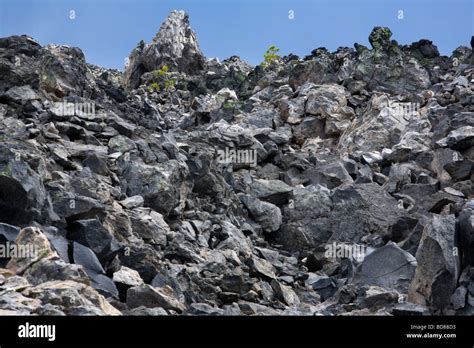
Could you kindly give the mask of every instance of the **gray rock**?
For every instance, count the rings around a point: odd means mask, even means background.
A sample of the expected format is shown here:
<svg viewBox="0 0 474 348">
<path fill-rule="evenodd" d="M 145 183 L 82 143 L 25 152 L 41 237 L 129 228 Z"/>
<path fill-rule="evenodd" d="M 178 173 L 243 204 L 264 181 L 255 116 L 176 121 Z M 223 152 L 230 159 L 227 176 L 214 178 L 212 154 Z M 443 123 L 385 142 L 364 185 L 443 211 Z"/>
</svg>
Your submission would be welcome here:
<svg viewBox="0 0 474 348">
<path fill-rule="evenodd" d="M 251 187 L 252 192 L 261 200 L 274 204 L 278 206 L 288 203 L 289 200 L 292 196 L 293 189 L 289 186 L 283 182 L 279 180 L 271 180 L 257 179 L 252 182 Z"/>
<path fill-rule="evenodd" d="M 327 84 L 325 85 L 318 85 L 314 87 L 308 95 L 305 110 L 307 114 L 316 115 L 325 120 L 325 133 L 332 136 L 341 134 L 349 125 L 354 116 L 354 112 L 351 108 L 347 106 L 347 100 L 346 98 L 347 92 L 344 87 L 333 84 Z"/>
<path fill-rule="evenodd" d="M 250 265 L 251 274 L 271 280 L 276 279 L 275 270 L 271 263 L 263 259 L 259 259 L 259 258 L 254 257 L 250 260 L 249 267 Z"/>
<path fill-rule="evenodd" d="M 168 16 L 161 26 L 159 31 L 151 43 L 147 45 L 142 41 L 132 53 L 129 58 L 129 63 L 125 71 L 124 82 L 126 87 L 130 89 L 136 88 L 139 84 L 141 75 L 146 72 L 152 71 L 166 65 L 170 67 L 170 69 L 189 74 L 199 72 L 204 66 L 204 58 L 200 50 L 195 33 L 191 29 L 189 25 L 189 16 L 183 11 L 172 11 Z"/>
<path fill-rule="evenodd" d="M 128 209 L 131 209 L 135 208 L 140 207 L 143 205 L 144 201 L 143 197 L 139 195 L 134 195 L 136 196 L 129 197 L 121 201 L 120 202 L 121 205 Z"/>
<path fill-rule="evenodd" d="M 458 246 L 455 243 L 455 217 L 451 215 L 442 216 L 434 214 L 431 223 L 425 227 L 416 256 L 418 264 L 417 268 L 409 289 L 409 301 L 415 303 L 429 305 L 438 310 L 443 310 L 448 306 L 451 296 L 454 292 L 456 287 L 456 282 L 460 273 L 460 264 L 459 255 L 454 248 Z"/>
<path fill-rule="evenodd" d="M 318 275 L 313 273 L 310 273 L 308 278 L 305 282 L 306 286 L 314 290 L 319 294 L 322 301 L 324 301 L 334 295 L 337 289 L 337 286 L 333 279 L 327 276 Z"/>
<path fill-rule="evenodd" d="M 24 86 L 17 86 L 10 89 L 6 92 L 0 98 L 4 98 L 10 101 L 17 103 L 22 104 L 30 100 L 40 99 L 38 95 L 30 86 L 26 85 Z"/>
<path fill-rule="evenodd" d="M 300 301 L 298 297 L 291 287 L 282 284 L 276 280 L 272 280 L 271 285 L 275 293 L 275 295 L 279 300 L 283 302 L 289 306 L 293 306 L 297 305 L 301 302 Z"/>
<path fill-rule="evenodd" d="M 162 288 L 155 288 L 149 285 L 145 284 L 144 285 L 133 287 L 127 291 L 127 305 L 132 308 L 143 306 L 149 308 L 160 307 L 166 310 L 171 310 L 180 313 L 184 311 L 186 307 L 174 297 L 172 289 L 166 286 Z"/>
<path fill-rule="evenodd" d="M 263 202 L 249 195 L 240 195 L 241 200 L 248 210 L 251 215 L 262 227 L 265 232 L 273 232 L 277 231 L 280 227 L 282 222 L 282 217 L 280 209 L 276 206 L 268 202 Z"/>
<path fill-rule="evenodd" d="M 440 147 L 448 147 L 457 150 L 461 150 L 469 148 L 474 146 L 474 126 L 465 126 L 451 131 L 446 138 L 443 138 L 435 143 Z"/>
<path fill-rule="evenodd" d="M 127 267 L 122 266 L 118 271 L 113 274 L 113 281 L 117 283 L 123 284 L 131 287 L 135 286 L 139 286 L 143 284 L 144 283 L 140 276 L 138 272 L 134 270 Z"/>
<path fill-rule="evenodd" d="M 187 309 L 185 313 L 183 314 L 194 315 L 223 315 L 224 311 L 222 309 L 213 307 L 208 304 L 204 303 L 192 303 Z"/>
<path fill-rule="evenodd" d="M 368 255 L 364 259 L 356 273 L 354 280 L 354 284 L 367 285 L 375 285 L 387 289 L 394 289 L 406 294 L 409 285 L 413 277 L 417 263 L 415 258 L 410 254 L 399 247 L 394 242 L 390 242 L 381 248 L 376 249 Z"/>
<path fill-rule="evenodd" d="M 107 302 L 103 296 L 87 285 L 68 280 L 64 281 L 48 281 L 31 288 L 26 289 L 23 293 L 27 297 L 40 300 L 43 306 L 51 302 L 58 309 L 68 315 L 122 315 L 119 311 Z"/>
<path fill-rule="evenodd" d="M 118 249 L 117 243 L 110 232 L 102 225 L 98 219 L 89 219 L 87 220 L 76 220 L 68 226 L 68 239 L 73 240 L 83 245 L 88 247 L 101 258 L 105 258 L 108 253 Z"/>
</svg>

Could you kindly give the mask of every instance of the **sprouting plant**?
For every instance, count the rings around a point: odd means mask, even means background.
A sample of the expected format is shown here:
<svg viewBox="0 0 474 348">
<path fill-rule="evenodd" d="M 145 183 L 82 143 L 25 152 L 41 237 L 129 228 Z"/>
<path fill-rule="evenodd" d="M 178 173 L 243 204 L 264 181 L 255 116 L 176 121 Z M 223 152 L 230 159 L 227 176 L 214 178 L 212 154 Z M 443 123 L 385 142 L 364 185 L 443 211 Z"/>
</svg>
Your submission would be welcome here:
<svg viewBox="0 0 474 348">
<path fill-rule="evenodd" d="M 263 56 L 264 57 L 264 61 L 262 62 L 262 66 L 265 67 L 271 66 L 270 65 L 274 62 L 276 61 L 281 57 L 276 53 L 280 51 L 279 50 L 275 45 L 271 45 L 266 51 Z"/>
<path fill-rule="evenodd" d="M 170 78 L 170 75 L 169 68 L 166 64 L 159 69 L 153 71 L 153 74 L 155 78 L 155 81 L 148 86 L 148 91 L 151 93 L 155 91 L 159 91 L 163 89 L 163 90 L 168 91 L 174 88 L 176 83 L 176 79 Z"/>
<path fill-rule="evenodd" d="M 160 90 L 160 87 L 158 83 L 156 82 L 151 83 L 148 87 L 148 91 L 151 93 L 155 91 L 155 90 L 158 91 Z"/>
<path fill-rule="evenodd" d="M 164 85 L 164 89 L 168 91 L 169 90 L 173 89 L 175 86 L 175 84 L 176 80 L 174 79 L 167 79 L 166 81 L 165 79 Z"/>
<path fill-rule="evenodd" d="M 154 71 L 155 76 L 159 77 L 163 77 L 168 74 L 169 68 L 166 64 L 159 69 Z"/>
</svg>

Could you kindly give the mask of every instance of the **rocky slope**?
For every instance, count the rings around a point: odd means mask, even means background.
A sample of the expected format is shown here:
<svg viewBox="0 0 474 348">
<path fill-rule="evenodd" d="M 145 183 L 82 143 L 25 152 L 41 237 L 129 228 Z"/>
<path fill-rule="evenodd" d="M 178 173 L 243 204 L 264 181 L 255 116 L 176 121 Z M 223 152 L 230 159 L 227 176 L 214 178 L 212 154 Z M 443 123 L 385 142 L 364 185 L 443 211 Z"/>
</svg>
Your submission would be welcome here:
<svg viewBox="0 0 474 348">
<path fill-rule="evenodd" d="M 0 243 L 5 246 L 20 245 L 35 246 L 34 256 L 0 258 L 0 314 L 79 315 L 86 314 L 123 315 L 210 314 L 243 315 L 368 315 L 474 314 L 474 205 L 473 192 L 474 131 L 473 50 L 462 46 L 449 57 L 440 56 L 434 43 L 425 39 L 404 47 L 391 40 L 390 29 L 378 27 L 368 36 L 372 49 L 358 44 L 332 52 L 320 47 L 302 59 L 292 55 L 272 60 L 267 66 L 252 66 L 235 56 L 221 62 L 203 57 L 185 12 L 172 12 L 151 43 L 140 42 L 131 54 L 124 73 L 87 64 L 81 49 L 55 45 L 41 46 L 26 35 L 0 38 Z M 363 250 L 359 258 L 343 251 Z"/>
</svg>

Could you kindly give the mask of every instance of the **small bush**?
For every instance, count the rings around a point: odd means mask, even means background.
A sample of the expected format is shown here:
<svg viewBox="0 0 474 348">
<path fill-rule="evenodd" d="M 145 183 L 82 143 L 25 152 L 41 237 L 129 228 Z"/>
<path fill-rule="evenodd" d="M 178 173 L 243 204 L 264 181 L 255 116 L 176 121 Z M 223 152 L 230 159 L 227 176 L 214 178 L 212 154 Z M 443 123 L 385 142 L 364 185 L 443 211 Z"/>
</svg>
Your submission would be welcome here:
<svg viewBox="0 0 474 348">
<path fill-rule="evenodd" d="M 276 61 L 281 57 L 276 53 L 280 51 L 279 50 L 275 45 L 271 45 L 264 54 L 263 57 L 264 57 L 264 61 L 262 62 L 262 66 L 265 67 L 271 66 L 270 65 L 274 62 Z"/>
<path fill-rule="evenodd" d="M 160 87 L 158 83 L 156 82 L 151 83 L 148 87 L 148 91 L 151 93 L 155 91 L 160 91 Z"/>
<path fill-rule="evenodd" d="M 156 80 L 148 86 L 148 91 L 151 93 L 155 91 L 165 90 L 166 91 L 172 90 L 175 86 L 176 82 L 176 79 L 170 78 L 170 75 L 169 68 L 166 64 L 159 69 L 153 71 L 153 74 Z"/>
</svg>

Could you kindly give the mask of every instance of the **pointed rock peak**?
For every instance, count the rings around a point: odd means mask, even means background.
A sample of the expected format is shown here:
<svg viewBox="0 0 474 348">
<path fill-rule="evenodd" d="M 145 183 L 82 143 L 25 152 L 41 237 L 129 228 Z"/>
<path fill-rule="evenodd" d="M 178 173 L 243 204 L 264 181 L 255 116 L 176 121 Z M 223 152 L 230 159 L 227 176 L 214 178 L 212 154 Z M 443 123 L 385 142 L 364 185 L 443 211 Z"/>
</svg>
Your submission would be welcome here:
<svg viewBox="0 0 474 348">
<path fill-rule="evenodd" d="M 189 17 L 187 13 L 183 11 L 177 11 L 175 10 L 170 13 L 162 24 L 159 31 L 153 40 L 154 43 L 163 43 L 167 40 L 172 39 L 173 42 L 179 42 L 187 39 L 189 40 L 193 40 L 197 46 L 197 41 L 194 32 L 190 29 Z"/>
<path fill-rule="evenodd" d="M 160 68 L 167 65 L 171 71 L 176 71 L 183 72 L 187 74 L 195 74 L 204 68 L 205 59 L 199 47 L 197 39 L 195 34 L 190 27 L 188 14 L 183 11 L 172 11 L 168 16 L 161 26 L 159 31 L 150 44 L 146 45 L 140 44 L 131 53 L 129 59 L 129 63 L 125 71 L 125 83 L 127 88 L 131 89 L 137 87 L 140 83 L 140 78 L 143 74 Z"/>
</svg>

